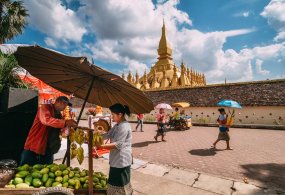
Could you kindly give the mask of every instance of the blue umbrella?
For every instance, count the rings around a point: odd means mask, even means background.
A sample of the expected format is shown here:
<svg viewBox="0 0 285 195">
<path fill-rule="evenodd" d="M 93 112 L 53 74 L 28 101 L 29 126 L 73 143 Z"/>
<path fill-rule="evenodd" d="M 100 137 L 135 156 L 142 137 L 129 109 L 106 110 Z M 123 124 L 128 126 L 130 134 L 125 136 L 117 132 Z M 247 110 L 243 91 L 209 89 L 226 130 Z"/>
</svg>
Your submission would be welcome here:
<svg viewBox="0 0 285 195">
<path fill-rule="evenodd" d="M 235 108 L 242 108 L 242 107 L 238 102 L 231 100 L 223 100 L 219 102 L 218 101 L 218 106 L 230 107 Z"/>
</svg>

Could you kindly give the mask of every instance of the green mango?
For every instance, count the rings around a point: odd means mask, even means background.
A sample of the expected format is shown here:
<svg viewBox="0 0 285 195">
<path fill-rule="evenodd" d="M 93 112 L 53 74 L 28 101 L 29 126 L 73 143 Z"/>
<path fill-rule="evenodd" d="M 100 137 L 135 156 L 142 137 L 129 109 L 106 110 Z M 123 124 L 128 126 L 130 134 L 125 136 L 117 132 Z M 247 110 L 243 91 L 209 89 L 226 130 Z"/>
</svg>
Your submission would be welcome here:
<svg viewBox="0 0 285 195">
<path fill-rule="evenodd" d="M 55 174 L 53 172 L 49 172 L 49 178 L 55 178 Z"/>
<path fill-rule="evenodd" d="M 75 186 L 74 184 L 75 188 L 76 189 L 77 189 L 81 188 L 81 184 L 79 180 L 75 180 Z"/>
<path fill-rule="evenodd" d="M 73 176 L 76 174 L 72 171 L 70 171 L 69 174 L 69 178 L 75 177 Z"/>
<path fill-rule="evenodd" d="M 35 164 L 33 167 L 33 169 L 40 170 L 44 167 L 43 166 L 42 164 Z"/>
<path fill-rule="evenodd" d="M 54 179 L 53 178 L 49 178 L 45 184 L 45 187 L 51 187 L 53 182 L 54 182 Z"/>
<path fill-rule="evenodd" d="M 31 172 L 33 173 L 31 174 L 33 178 L 36 178 L 41 179 L 42 177 L 42 173 L 41 175 L 40 171 L 33 171 L 35 172 Z"/>
<path fill-rule="evenodd" d="M 42 182 L 39 178 L 35 178 L 32 180 L 32 184 L 34 187 L 38 187 L 42 186 L 43 183 Z"/>
<path fill-rule="evenodd" d="M 62 186 L 62 187 L 66 187 L 67 188 L 69 184 L 68 182 L 64 182 Z"/>
<path fill-rule="evenodd" d="M 68 175 L 64 175 L 63 178 L 63 183 L 68 182 L 69 178 Z"/>
<path fill-rule="evenodd" d="M 5 188 L 15 188 L 16 186 L 12 184 L 8 184 L 10 185 L 6 185 Z"/>
<path fill-rule="evenodd" d="M 62 187 L 62 184 L 58 182 L 54 182 L 52 185 L 52 187 Z"/>
<path fill-rule="evenodd" d="M 61 183 L 63 180 L 64 179 L 60 176 L 59 176 L 55 178 L 55 181 Z"/>
<path fill-rule="evenodd" d="M 9 185 L 13 185 L 14 181 L 14 179 L 11 179 L 9 183 L 7 184 Z"/>
<path fill-rule="evenodd" d="M 44 173 L 46 174 L 43 174 L 42 178 L 42 182 L 45 183 L 46 183 L 49 178 L 49 177 L 48 173 Z"/>
<path fill-rule="evenodd" d="M 85 183 L 85 182 L 87 178 L 86 177 L 83 177 L 79 178 L 79 179 L 81 183 Z"/>
<path fill-rule="evenodd" d="M 80 172 L 80 168 L 76 167 L 72 170 L 79 172 Z"/>
<path fill-rule="evenodd" d="M 24 165 L 17 167 L 16 171 L 18 172 L 21 171 L 28 171 L 30 167 L 29 166 L 28 164 L 24 164 Z"/>
<path fill-rule="evenodd" d="M 55 165 L 51 167 L 50 170 L 50 171 L 54 173 L 59 170 L 59 167 L 56 165 Z"/>
<path fill-rule="evenodd" d="M 49 172 L 49 168 L 46 167 L 46 168 L 41 169 L 40 172 L 42 174 L 47 174 Z"/>
<path fill-rule="evenodd" d="M 78 180 L 80 179 L 78 177 L 74 177 L 71 179 Z"/>
<path fill-rule="evenodd" d="M 106 181 L 105 180 L 101 180 L 100 184 L 101 182 L 101 186 L 106 186 Z"/>
<path fill-rule="evenodd" d="M 14 187 L 19 188 L 29 188 L 29 185 L 25 183 L 21 183 L 19 184 L 18 184 Z"/>
<path fill-rule="evenodd" d="M 109 179 L 105 176 L 103 176 L 102 175 L 101 180 L 103 180 L 107 181 Z"/>
<path fill-rule="evenodd" d="M 69 185 L 74 186 L 75 184 L 75 180 L 73 179 L 69 179 L 68 181 Z"/>
<path fill-rule="evenodd" d="M 63 170 L 62 173 L 62 175 L 68 175 L 69 173 L 69 171 L 67 170 Z"/>
<path fill-rule="evenodd" d="M 55 176 L 61 176 L 62 175 L 62 171 L 58 170 L 55 172 Z"/>
<path fill-rule="evenodd" d="M 23 179 L 21 178 L 16 178 L 18 177 L 14 178 L 14 185 L 21 184 L 19 183 L 24 183 Z"/>
<path fill-rule="evenodd" d="M 84 185 L 83 183 L 83 188 L 88 188 L 89 186 L 86 182 Z"/>
<path fill-rule="evenodd" d="M 63 171 L 68 167 L 64 164 L 60 164 L 58 165 L 60 170 Z"/>
<path fill-rule="evenodd" d="M 98 183 L 100 182 L 98 178 L 97 177 L 93 177 L 93 182 L 97 184 Z"/>
<path fill-rule="evenodd" d="M 69 184 L 68 188 L 73 189 L 74 189 L 74 186 L 70 186 Z"/>
<path fill-rule="evenodd" d="M 21 171 L 17 173 L 16 174 L 15 176 L 19 178 L 23 178 L 27 176 L 28 174 L 29 176 L 29 172 L 27 171 Z"/>
<path fill-rule="evenodd" d="M 80 172 L 80 177 L 84 177 L 88 174 L 84 171 Z"/>
<path fill-rule="evenodd" d="M 29 185 L 33 184 L 32 183 L 33 177 L 30 175 L 29 175 L 25 177 L 24 182 L 25 183 Z"/>
<path fill-rule="evenodd" d="M 97 189 L 102 189 L 102 186 L 100 184 L 96 184 L 94 187 Z"/>
<path fill-rule="evenodd" d="M 79 173 L 76 173 L 75 176 L 76 177 L 80 178 L 81 177 Z"/>
</svg>

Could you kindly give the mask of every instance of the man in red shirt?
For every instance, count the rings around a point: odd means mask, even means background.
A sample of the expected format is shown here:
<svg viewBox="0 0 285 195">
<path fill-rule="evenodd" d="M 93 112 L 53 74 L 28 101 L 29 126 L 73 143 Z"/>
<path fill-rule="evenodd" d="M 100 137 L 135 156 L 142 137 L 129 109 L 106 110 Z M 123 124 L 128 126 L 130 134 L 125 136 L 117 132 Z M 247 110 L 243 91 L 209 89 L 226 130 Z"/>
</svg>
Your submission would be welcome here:
<svg viewBox="0 0 285 195">
<path fill-rule="evenodd" d="M 53 154 L 57 153 L 61 145 L 61 141 L 59 136 L 61 128 L 68 127 L 76 127 L 76 122 L 72 119 L 67 120 L 63 120 L 60 112 L 65 109 L 67 105 L 71 105 L 67 97 L 63 96 L 59 96 L 56 100 L 54 104 L 48 104 L 40 105 L 39 109 L 36 116 L 33 124 L 30 130 L 24 146 L 24 150 L 22 153 L 20 165 L 27 164 L 31 165 L 38 164 L 53 164 Z"/>
</svg>

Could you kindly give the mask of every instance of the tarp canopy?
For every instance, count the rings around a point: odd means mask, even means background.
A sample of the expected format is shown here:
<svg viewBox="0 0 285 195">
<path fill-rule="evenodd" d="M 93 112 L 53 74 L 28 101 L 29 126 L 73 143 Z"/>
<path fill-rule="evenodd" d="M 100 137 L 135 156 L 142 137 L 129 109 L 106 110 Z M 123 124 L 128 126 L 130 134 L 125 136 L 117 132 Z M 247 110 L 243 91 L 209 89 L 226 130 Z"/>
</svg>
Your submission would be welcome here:
<svg viewBox="0 0 285 195">
<path fill-rule="evenodd" d="M 185 108 L 190 107 L 190 104 L 187 102 L 179 102 L 172 104 L 172 107 L 180 107 Z"/>
<path fill-rule="evenodd" d="M 39 103 L 42 104 L 46 103 L 50 103 L 51 100 L 55 100 L 57 97 L 62 96 L 67 96 L 67 95 L 53 88 L 45 83 L 39 79 L 35 77 L 26 75 L 24 74 L 19 74 L 19 76 L 23 82 L 27 83 L 28 84 L 32 87 L 37 89 L 39 94 Z"/>
</svg>

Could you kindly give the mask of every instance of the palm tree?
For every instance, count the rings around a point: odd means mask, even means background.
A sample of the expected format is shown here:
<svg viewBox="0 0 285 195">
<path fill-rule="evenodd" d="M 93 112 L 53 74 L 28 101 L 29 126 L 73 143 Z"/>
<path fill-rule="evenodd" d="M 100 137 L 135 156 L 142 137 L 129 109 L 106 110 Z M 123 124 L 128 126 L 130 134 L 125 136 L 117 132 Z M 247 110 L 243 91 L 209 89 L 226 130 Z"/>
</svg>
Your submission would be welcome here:
<svg viewBox="0 0 285 195">
<path fill-rule="evenodd" d="M 18 72 L 22 71 L 22 70 L 19 66 L 17 61 L 14 55 L 4 54 L 0 52 L 0 93 L 4 90 L 8 89 L 9 87 L 20 88 L 27 88 L 27 85 L 23 83 L 19 76 L 18 77 Z"/>
<path fill-rule="evenodd" d="M 28 12 L 23 5 L 23 1 L 16 1 L 12 2 L 9 0 L 0 0 L 0 44 L 2 44 L 9 40 L 13 39 L 16 35 L 22 34 L 24 29 L 27 24 L 27 17 L 29 16 Z"/>
</svg>

